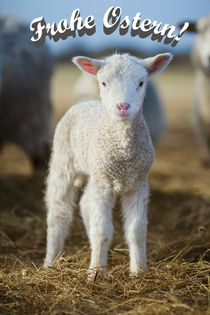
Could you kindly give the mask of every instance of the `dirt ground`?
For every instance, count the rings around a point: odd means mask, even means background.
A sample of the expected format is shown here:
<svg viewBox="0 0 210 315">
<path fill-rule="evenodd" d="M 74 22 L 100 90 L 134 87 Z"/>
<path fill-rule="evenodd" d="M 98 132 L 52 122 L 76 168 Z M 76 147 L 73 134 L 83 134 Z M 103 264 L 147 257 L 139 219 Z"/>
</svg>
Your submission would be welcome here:
<svg viewBox="0 0 210 315">
<path fill-rule="evenodd" d="M 120 214 L 118 209 L 114 210 L 115 235 L 109 254 L 109 276 L 104 280 L 99 274 L 94 283 L 87 283 L 86 276 L 90 253 L 88 242 L 81 219 L 77 213 L 70 239 L 66 243 L 64 255 L 57 264 L 47 270 L 42 269 L 45 250 L 46 221 L 43 199 L 45 173 L 33 173 L 29 162 L 23 152 L 11 144 L 5 147 L 0 157 L 0 314 L 210 314 L 210 207 L 210 170 L 202 166 L 203 153 L 194 135 L 191 125 L 191 108 L 193 85 L 193 73 L 190 65 L 173 63 L 165 72 L 155 79 L 163 101 L 167 119 L 168 129 L 156 150 L 156 159 L 150 176 L 151 198 L 149 208 L 148 243 L 148 273 L 143 273 L 136 279 L 128 278 L 129 254 L 122 235 Z M 57 66 L 52 82 L 52 96 L 55 109 L 55 123 L 74 101 L 72 87 L 79 73 L 68 64 L 62 63 Z"/>
</svg>

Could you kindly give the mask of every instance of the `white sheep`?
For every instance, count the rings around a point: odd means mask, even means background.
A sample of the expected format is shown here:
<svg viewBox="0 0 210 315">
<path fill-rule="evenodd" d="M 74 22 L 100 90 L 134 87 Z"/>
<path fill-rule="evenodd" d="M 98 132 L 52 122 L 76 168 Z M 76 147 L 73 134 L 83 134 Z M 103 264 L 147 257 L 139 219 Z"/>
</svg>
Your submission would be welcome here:
<svg viewBox="0 0 210 315">
<path fill-rule="evenodd" d="M 126 54 L 115 54 L 103 60 L 97 60 L 84 57 L 76 57 L 72 60 L 79 68 L 97 77 L 100 88 L 101 101 L 93 101 L 80 103 L 71 107 L 58 124 L 55 133 L 52 153 L 47 181 L 46 202 L 48 211 L 47 220 L 48 229 L 47 234 L 47 252 L 44 266 L 48 268 L 62 253 L 65 239 L 67 235 L 70 223 L 72 222 L 76 187 L 80 184 L 87 183 L 80 204 L 80 210 L 89 239 L 91 248 L 91 259 L 89 269 L 89 277 L 93 277 L 99 268 L 105 275 L 107 262 L 107 252 L 111 242 L 113 233 L 112 216 L 112 210 L 117 196 L 121 197 L 121 205 L 124 224 L 125 238 L 129 247 L 130 257 L 130 273 L 134 275 L 147 268 L 146 254 L 147 206 L 149 194 L 148 175 L 153 162 L 154 152 L 148 129 L 142 114 L 142 106 L 148 80 L 150 76 L 164 70 L 172 58 L 171 54 L 167 53 L 144 59 L 139 59 Z"/>
<path fill-rule="evenodd" d="M 157 144 L 160 140 L 163 133 L 165 129 L 165 118 L 160 99 L 156 88 L 154 82 L 149 81 L 147 86 L 147 90 L 145 96 L 143 104 L 143 114 L 149 129 L 151 137 L 153 144 Z M 89 100 L 98 99 L 99 97 L 99 91 L 97 81 L 95 77 L 87 75 L 86 73 L 82 73 L 79 77 L 74 86 L 74 96 L 77 102 L 80 102 Z"/>
<path fill-rule="evenodd" d="M 205 162 L 206 165 L 210 166 L 210 16 L 199 19 L 196 23 L 191 22 L 189 26 L 188 31 L 197 33 L 194 48 L 192 54 L 192 59 L 195 71 L 195 87 L 194 91 L 193 112 L 193 118 L 194 128 L 200 142 L 205 149 L 207 158 Z"/>
</svg>

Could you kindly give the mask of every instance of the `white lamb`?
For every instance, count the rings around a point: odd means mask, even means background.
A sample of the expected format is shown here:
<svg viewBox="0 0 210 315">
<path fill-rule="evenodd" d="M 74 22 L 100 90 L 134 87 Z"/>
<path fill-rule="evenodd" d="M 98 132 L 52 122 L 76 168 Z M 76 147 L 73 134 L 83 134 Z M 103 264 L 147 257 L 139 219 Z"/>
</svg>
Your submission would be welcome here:
<svg viewBox="0 0 210 315">
<path fill-rule="evenodd" d="M 195 69 L 195 88 L 194 92 L 193 113 L 193 119 L 195 130 L 201 143 L 205 149 L 207 158 L 205 162 L 206 165 L 210 166 L 210 16 L 199 19 L 196 23 L 191 22 L 189 26 L 188 31 L 197 33 L 194 47 L 192 55 L 193 64 Z"/>
<path fill-rule="evenodd" d="M 134 275 L 147 268 L 146 255 L 147 207 L 149 194 L 148 175 L 154 159 L 154 152 L 148 129 L 142 114 L 142 106 L 148 80 L 150 76 L 159 72 L 166 68 L 172 58 L 171 54 L 167 53 L 144 59 L 139 59 L 126 54 L 115 54 L 103 60 L 97 60 L 84 57 L 76 57 L 72 60 L 79 68 L 97 77 L 100 88 L 101 101 L 92 101 L 72 106 L 58 124 L 56 130 L 54 138 L 53 149 L 47 181 L 46 202 L 48 211 L 47 252 L 44 266 L 48 268 L 62 253 L 64 244 L 73 215 L 76 185 L 87 182 L 80 204 L 81 213 L 89 239 L 91 248 L 91 259 L 89 269 L 89 278 L 93 277 L 98 269 L 106 274 L 107 252 L 111 242 L 113 233 L 112 216 L 112 210 L 117 196 L 121 197 L 125 236 L 130 252 L 130 273 Z"/>
</svg>

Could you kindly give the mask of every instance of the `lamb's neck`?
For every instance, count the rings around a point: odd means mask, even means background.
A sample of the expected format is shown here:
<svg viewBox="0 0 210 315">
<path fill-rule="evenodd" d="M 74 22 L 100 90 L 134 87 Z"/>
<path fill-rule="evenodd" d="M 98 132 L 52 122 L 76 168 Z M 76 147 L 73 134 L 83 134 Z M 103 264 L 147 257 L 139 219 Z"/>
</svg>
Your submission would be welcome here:
<svg viewBox="0 0 210 315">
<path fill-rule="evenodd" d="M 116 120 L 111 119 L 106 117 L 106 121 L 108 122 L 110 128 L 114 128 L 112 129 L 115 130 L 119 128 L 121 130 L 128 130 L 133 131 L 138 123 L 139 125 L 141 121 L 142 111 L 142 110 L 138 112 L 134 119 Z"/>
<path fill-rule="evenodd" d="M 127 147 L 133 148 L 131 147 L 136 146 L 136 140 L 138 143 L 140 136 L 137 135 L 137 134 L 141 128 L 142 121 L 141 117 L 143 112 L 139 112 L 136 117 L 132 120 L 128 120 L 128 119 L 120 121 L 114 121 L 113 119 L 109 118 L 106 117 L 104 121 L 104 126 L 102 127 L 103 131 L 102 131 L 105 142 L 109 142 L 114 144 L 118 147 Z"/>
</svg>

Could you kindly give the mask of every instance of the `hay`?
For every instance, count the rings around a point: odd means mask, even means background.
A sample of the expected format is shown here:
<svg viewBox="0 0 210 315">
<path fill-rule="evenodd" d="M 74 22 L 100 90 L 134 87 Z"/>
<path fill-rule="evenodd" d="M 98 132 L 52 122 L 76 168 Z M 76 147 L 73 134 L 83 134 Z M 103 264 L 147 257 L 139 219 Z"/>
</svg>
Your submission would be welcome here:
<svg viewBox="0 0 210 315">
<path fill-rule="evenodd" d="M 130 279 L 128 273 L 129 258 L 127 250 L 121 235 L 121 223 L 119 219 L 119 211 L 115 208 L 114 219 L 116 231 L 112 247 L 109 253 L 108 266 L 109 274 L 105 280 L 99 273 L 91 284 L 86 282 L 86 270 L 88 266 L 90 251 L 81 218 L 77 214 L 72 232 L 72 236 L 65 247 L 66 252 L 57 264 L 47 270 L 41 268 L 45 252 L 45 216 L 44 207 L 42 202 L 43 178 L 42 174 L 33 176 L 0 176 L 1 222 L 0 231 L 1 235 L 0 308 L 1 314 L 116 314 L 122 313 L 135 314 L 203 314 L 207 309 L 209 301 L 210 273 L 210 251 L 209 246 L 210 232 L 209 213 L 210 205 L 209 200 L 183 193 L 169 193 L 152 190 L 149 217 L 148 248 L 148 259 L 149 267 L 147 273 L 143 273 L 136 279 Z"/>
</svg>

